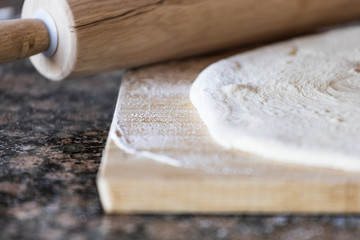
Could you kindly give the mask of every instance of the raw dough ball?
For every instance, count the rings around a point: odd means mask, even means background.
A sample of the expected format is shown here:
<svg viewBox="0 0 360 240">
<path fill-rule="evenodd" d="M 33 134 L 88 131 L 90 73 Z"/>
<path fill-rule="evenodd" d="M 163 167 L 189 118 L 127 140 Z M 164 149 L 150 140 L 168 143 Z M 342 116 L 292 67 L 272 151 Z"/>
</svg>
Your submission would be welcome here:
<svg viewBox="0 0 360 240">
<path fill-rule="evenodd" d="M 225 59 L 211 65 L 201 73 L 192 86 L 190 94 L 190 98 L 213 137 L 218 143 L 228 148 L 235 148 L 240 150 L 276 160 L 292 163 L 335 168 L 346 170 L 360 170 L 360 27 L 350 27 L 313 36 L 300 38 L 264 47 Z"/>
</svg>

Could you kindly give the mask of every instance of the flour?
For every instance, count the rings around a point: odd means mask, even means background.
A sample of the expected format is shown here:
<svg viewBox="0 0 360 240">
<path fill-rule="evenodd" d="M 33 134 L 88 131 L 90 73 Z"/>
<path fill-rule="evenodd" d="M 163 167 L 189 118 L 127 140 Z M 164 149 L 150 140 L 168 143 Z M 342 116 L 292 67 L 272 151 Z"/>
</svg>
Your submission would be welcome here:
<svg viewBox="0 0 360 240">
<path fill-rule="evenodd" d="M 360 170 L 360 43 L 360 27 L 349 27 L 313 36 L 300 38 L 264 47 L 228 58 L 213 64 L 203 71 L 196 80 L 192 87 L 190 95 L 191 100 L 215 141 L 229 149 L 237 149 L 271 159 L 284 162 L 354 171 Z"/>
<path fill-rule="evenodd" d="M 125 153 L 132 154 L 143 157 L 156 160 L 157 162 L 168 164 L 177 167 L 181 167 L 181 166 L 180 162 L 165 155 L 162 155 L 154 153 L 149 151 L 139 150 L 136 148 L 141 148 L 141 145 L 135 148 L 130 146 L 130 142 L 126 139 L 124 134 L 121 128 L 117 127 L 116 131 L 111 133 L 111 137 L 115 142 Z M 135 139 L 136 143 L 140 142 Z"/>
<path fill-rule="evenodd" d="M 128 77 L 122 84 L 114 119 L 110 133 L 110 137 L 122 151 L 136 156 L 172 166 L 201 170 L 212 173 L 229 174 L 260 175 L 269 169 L 266 165 L 261 166 L 255 170 L 248 164 L 262 158 L 250 157 L 246 154 L 225 150 L 214 142 L 209 135 L 205 125 L 201 123 L 196 110 L 189 101 L 189 89 L 200 69 L 193 75 L 185 74 L 183 79 L 179 73 L 174 76 L 166 74 L 150 78 L 139 75 Z M 171 73 L 175 71 L 169 67 Z"/>
</svg>

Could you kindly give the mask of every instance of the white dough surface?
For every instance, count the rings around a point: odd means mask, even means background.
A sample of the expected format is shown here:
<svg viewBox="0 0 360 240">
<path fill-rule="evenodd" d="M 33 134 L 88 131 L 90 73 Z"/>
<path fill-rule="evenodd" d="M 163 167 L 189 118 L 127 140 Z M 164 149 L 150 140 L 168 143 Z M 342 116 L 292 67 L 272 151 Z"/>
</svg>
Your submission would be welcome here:
<svg viewBox="0 0 360 240">
<path fill-rule="evenodd" d="M 198 77 L 191 88 L 190 98 L 215 141 L 227 148 L 232 148 L 274 160 L 297 164 L 354 171 L 360 170 L 360 27 L 353 26 L 278 43 L 239 54 L 219 61 L 206 68 Z"/>
</svg>

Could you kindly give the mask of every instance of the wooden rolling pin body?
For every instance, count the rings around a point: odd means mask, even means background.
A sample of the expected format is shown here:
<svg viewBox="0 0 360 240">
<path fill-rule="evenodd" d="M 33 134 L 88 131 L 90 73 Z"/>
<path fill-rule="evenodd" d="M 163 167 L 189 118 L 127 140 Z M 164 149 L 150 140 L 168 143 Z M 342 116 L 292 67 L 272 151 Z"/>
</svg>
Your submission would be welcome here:
<svg viewBox="0 0 360 240">
<path fill-rule="evenodd" d="M 42 9 L 48 12 L 53 18 L 56 24 L 59 36 L 57 51 L 51 58 L 40 54 L 32 57 L 31 59 L 36 68 L 46 77 L 55 80 L 71 77 L 97 73 L 117 68 L 125 68 L 143 65 L 169 59 L 184 57 L 233 46 L 266 40 L 286 34 L 293 34 L 323 26 L 355 19 L 360 16 L 360 0 L 312 0 L 202 0 L 63 0 L 26 0 L 23 9 L 23 18 L 31 18 L 38 9 Z"/>
</svg>

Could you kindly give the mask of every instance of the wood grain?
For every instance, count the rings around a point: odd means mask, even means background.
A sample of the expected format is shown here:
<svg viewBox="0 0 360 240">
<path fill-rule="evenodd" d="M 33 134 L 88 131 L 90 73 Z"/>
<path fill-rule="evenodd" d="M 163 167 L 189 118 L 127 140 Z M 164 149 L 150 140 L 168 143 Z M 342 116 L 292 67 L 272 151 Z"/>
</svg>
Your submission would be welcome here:
<svg viewBox="0 0 360 240">
<path fill-rule="evenodd" d="M 33 63 L 41 73 L 51 79 L 57 80 L 68 77 L 92 74 L 118 68 L 129 68 L 176 58 L 181 58 L 234 46 L 247 44 L 291 35 L 314 29 L 319 27 L 356 19 L 360 16 L 360 2 L 356 0 L 330 0 L 325 2 L 321 0 L 310 1 L 306 0 L 271 0 L 265 1 L 239 0 L 139 0 L 135 1 L 127 0 L 59 0 L 55 1 L 41 0 L 26 0 L 24 6 L 23 17 L 30 17 L 39 7 L 47 10 L 54 18 L 58 26 L 60 37 L 60 44 L 56 55 L 49 59 L 38 57 L 32 59 Z"/>
<path fill-rule="evenodd" d="M 46 25 L 42 21 L 33 19 L 29 19 L 25 20 L 10 20 L 0 21 L 0 64 L 17 60 L 29 57 L 36 54 L 46 51 L 49 47 L 50 41 L 50 37 Z"/>
<path fill-rule="evenodd" d="M 177 213 L 311 213 L 360 213 L 360 175 L 355 172 L 346 172 L 329 169 L 315 168 L 280 163 L 233 150 L 224 149 L 213 141 L 188 98 L 189 88 L 196 77 L 205 66 L 229 54 L 223 54 L 204 58 L 192 59 L 185 61 L 160 64 L 130 72 L 123 80 L 113 122 L 98 176 L 98 186 L 104 209 L 109 213 L 164 213 L 168 212 Z M 116 145 L 114 135 L 119 129 L 123 129 L 122 134 L 128 147 L 139 152 L 150 152 L 156 155 L 163 155 L 177 160 L 183 167 L 175 167 L 120 148 Z M 139 89 L 146 89 L 152 93 L 151 95 L 140 94 Z M 148 140 L 144 145 L 138 136 Z M 172 87 L 177 91 L 167 91 Z"/>
</svg>

